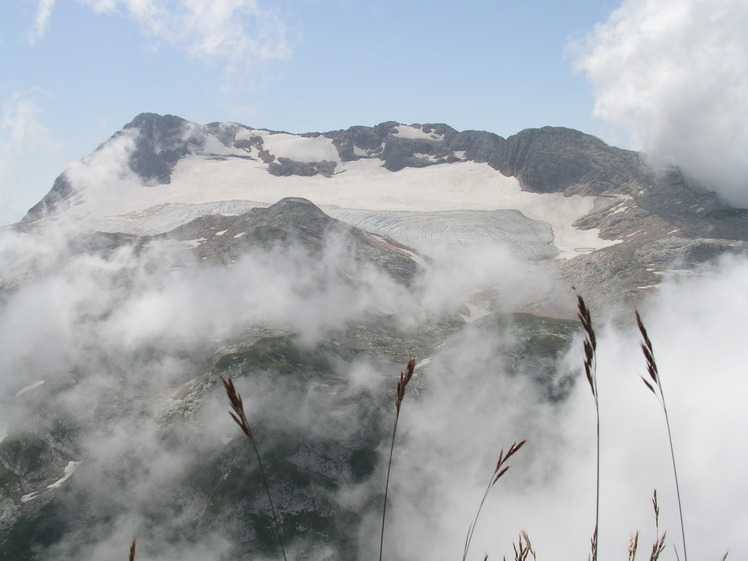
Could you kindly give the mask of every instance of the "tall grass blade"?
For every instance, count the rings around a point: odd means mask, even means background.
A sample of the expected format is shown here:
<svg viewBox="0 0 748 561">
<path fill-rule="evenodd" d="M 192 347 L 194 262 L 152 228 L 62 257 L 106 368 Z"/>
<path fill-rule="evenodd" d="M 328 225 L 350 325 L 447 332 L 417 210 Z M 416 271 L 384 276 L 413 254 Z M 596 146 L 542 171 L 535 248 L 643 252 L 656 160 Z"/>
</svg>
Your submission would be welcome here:
<svg viewBox="0 0 748 561">
<path fill-rule="evenodd" d="M 249 440 L 258 462 L 264 488 L 266 492 L 277 536 L 284 561 L 287 561 L 281 530 L 279 521 L 275 510 L 261 457 L 252 431 L 244 410 L 242 399 L 231 378 L 227 379 L 220 377 L 226 391 L 233 412 L 229 412 L 234 421 L 237 423 Z"/>
<path fill-rule="evenodd" d="M 643 378 L 648 388 L 652 391 L 659 401 L 665 416 L 667 430 L 677 497 L 680 520 L 683 552 L 684 561 L 688 561 L 684 525 L 682 503 L 674 451 L 671 428 L 665 398 L 659 373 L 654 354 L 652 343 L 638 311 L 634 311 L 638 328 L 642 337 L 641 347 L 645 358 L 648 373 L 655 385 L 650 384 Z"/>
<path fill-rule="evenodd" d="M 380 539 L 379 561 L 382 561 L 385 523 L 387 504 L 389 483 L 393 456 L 395 439 L 401 406 L 405 395 L 405 390 L 413 375 L 416 364 L 416 358 L 411 358 L 408 363 L 405 370 L 401 372 L 396 390 L 395 399 L 396 414 L 393 429 L 388 464 L 385 486 Z"/>
<path fill-rule="evenodd" d="M 481 510 L 490 491 L 497 482 L 508 470 L 510 465 L 506 463 L 510 457 L 514 455 L 525 444 L 526 440 L 513 443 L 505 454 L 502 448 L 495 468 L 490 478 L 487 486 L 477 510 L 474 520 L 469 526 L 464 547 L 462 561 L 466 561 L 473 535 Z"/>
<path fill-rule="evenodd" d="M 598 391 L 596 372 L 596 335 L 592 323 L 590 311 L 581 295 L 577 295 L 578 317 L 585 333 L 585 338 L 583 346 L 584 354 L 584 368 L 586 377 L 594 398 L 596 418 L 596 492 L 595 523 L 593 535 L 591 539 L 591 561 L 597 561 L 598 555 L 598 543 L 600 500 L 600 421 Z"/>
</svg>

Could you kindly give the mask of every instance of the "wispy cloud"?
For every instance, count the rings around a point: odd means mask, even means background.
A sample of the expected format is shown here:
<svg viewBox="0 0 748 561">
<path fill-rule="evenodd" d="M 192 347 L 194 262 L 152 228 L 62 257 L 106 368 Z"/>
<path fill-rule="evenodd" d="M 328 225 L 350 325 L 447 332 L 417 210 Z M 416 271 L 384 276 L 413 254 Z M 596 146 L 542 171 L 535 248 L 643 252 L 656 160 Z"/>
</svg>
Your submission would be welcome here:
<svg viewBox="0 0 748 561">
<path fill-rule="evenodd" d="M 256 66 L 267 62 L 287 58 L 291 51 L 284 23 L 276 10 L 266 7 L 256 0 L 77 0 L 100 14 L 109 13 L 121 14 L 134 20 L 144 34 L 166 43 L 204 62 L 224 64 L 229 72 Z M 33 46 L 49 31 L 52 13 L 56 0 L 39 0 L 35 19 L 27 34 L 28 40 Z"/>
<path fill-rule="evenodd" d="M 594 115 L 610 123 L 636 146 L 662 161 L 679 165 L 691 177 L 718 191 L 729 203 L 748 207 L 748 132 L 744 125 L 748 116 L 748 37 L 744 32 L 748 27 L 748 4 L 739 0 L 686 0 L 675 3 L 665 0 L 624 0 L 621 6 L 603 23 L 596 25 L 583 44 L 573 45 L 577 69 L 584 72 L 593 87 L 596 99 Z"/>
<path fill-rule="evenodd" d="M 0 223 L 5 224 L 10 220 L 17 219 L 18 212 L 26 209 L 27 201 L 17 201 L 20 186 L 27 192 L 31 192 L 39 167 L 35 160 L 40 156 L 58 156 L 63 146 L 54 141 L 50 132 L 41 120 L 39 106 L 36 100 L 47 95 L 41 90 L 36 88 L 31 90 L 13 92 L 3 100 L 0 122 L 0 204 L 3 210 L 0 216 Z"/>
<path fill-rule="evenodd" d="M 53 7 L 56 0 L 39 0 L 34 23 L 29 30 L 27 36 L 28 42 L 33 45 L 45 35 L 48 30 Z"/>
<path fill-rule="evenodd" d="M 226 62 L 230 65 L 237 65 L 241 60 L 244 67 L 285 58 L 290 54 L 290 47 L 286 39 L 286 30 L 277 12 L 263 6 L 255 0 L 183 0 L 175 1 L 153 0 L 79 0 L 99 13 L 123 12 L 137 23 L 145 34 L 156 38 L 183 50 L 190 55 L 208 62 L 216 60 Z"/>
</svg>

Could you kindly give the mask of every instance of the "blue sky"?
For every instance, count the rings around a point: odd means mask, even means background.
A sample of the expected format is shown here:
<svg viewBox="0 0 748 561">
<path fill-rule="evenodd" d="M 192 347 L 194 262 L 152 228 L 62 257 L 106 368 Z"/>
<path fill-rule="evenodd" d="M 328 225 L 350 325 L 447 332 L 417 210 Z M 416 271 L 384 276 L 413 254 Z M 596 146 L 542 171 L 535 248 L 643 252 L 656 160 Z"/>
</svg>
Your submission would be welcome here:
<svg viewBox="0 0 748 561">
<path fill-rule="evenodd" d="M 689 55 L 685 36 L 694 42 L 693 28 L 705 29 L 701 40 L 708 47 L 720 37 L 714 55 L 736 61 L 724 74 L 745 75 L 746 47 L 746 3 L 729 0 L 684 0 L 680 5 L 666 0 L 487 1 L 445 2 L 441 1 L 251 0 L 4 0 L 0 9 L 0 153 L 0 224 L 16 221 L 46 193 L 67 162 L 82 157 L 141 112 L 172 113 L 200 123 L 231 120 L 254 127 L 295 132 L 325 131 L 392 120 L 408 123 L 444 122 L 458 129 L 488 130 L 506 137 L 525 128 L 552 125 L 573 127 L 620 146 L 650 149 L 678 162 L 667 148 L 684 133 L 665 129 L 664 149 L 652 145 L 664 128 L 651 129 L 653 112 L 664 115 L 681 78 L 651 64 L 661 51 L 669 69 L 683 70 L 677 57 Z M 655 71 L 658 78 L 672 74 L 676 84 L 650 92 L 634 108 L 626 93 Z M 743 79 L 729 97 L 740 112 L 747 108 L 748 90 Z M 716 21 L 704 26 L 701 11 L 707 4 Z M 673 123 L 691 111 L 688 104 L 670 119 Z M 690 101 L 696 105 L 715 92 L 705 87 L 702 96 Z M 700 72 L 713 71 L 714 65 L 708 59 Z M 734 38 L 724 31 L 735 24 Z M 654 33 L 640 32 L 649 25 Z"/>
</svg>

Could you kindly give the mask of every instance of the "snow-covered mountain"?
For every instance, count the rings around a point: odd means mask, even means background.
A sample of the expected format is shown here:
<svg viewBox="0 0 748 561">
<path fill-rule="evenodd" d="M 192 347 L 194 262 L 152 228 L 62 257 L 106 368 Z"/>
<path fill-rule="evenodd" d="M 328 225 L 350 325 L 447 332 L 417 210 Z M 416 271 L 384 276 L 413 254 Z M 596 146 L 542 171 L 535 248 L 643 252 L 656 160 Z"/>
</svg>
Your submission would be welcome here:
<svg viewBox="0 0 748 561">
<path fill-rule="evenodd" d="M 693 185 L 677 169 L 653 170 L 641 154 L 615 148 L 579 131 L 549 127 L 524 131 L 505 139 L 485 131 L 456 131 L 445 124 L 383 124 L 301 135 L 255 129 L 235 123 L 195 124 L 174 116 L 142 114 L 58 177 L 49 194 L 0 239 L 0 551 L 6 559 L 119 559 L 135 534 L 147 559 L 231 559 L 275 551 L 256 465 L 228 416 L 218 376 L 235 377 L 261 442 L 286 536 L 297 557 L 371 558 L 380 498 L 395 376 L 412 354 L 420 359 L 409 398 L 414 417 L 404 422 L 408 447 L 398 467 L 410 475 L 393 484 L 403 499 L 392 506 L 399 557 L 423 556 L 423 539 L 410 550 L 405 535 L 437 531 L 432 554 L 450 537 L 460 544 L 465 530 L 440 511 L 465 515 L 464 500 L 483 484 L 483 468 L 496 459 L 482 437 L 535 438 L 547 447 L 526 450 L 530 464 L 521 485 L 542 482 L 577 496 L 547 472 L 574 473 L 578 466 L 563 453 L 562 444 L 580 446 L 563 428 L 574 421 L 574 399 L 575 288 L 600 312 L 647 302 L 664 278 L 697 276 L 726 255 L 748 253 L 748 211 L 728 207 L 706 188 Z M 564 533 L 585 548 L 590 527 L 573 527 L 575 504 L 562 504 Z"/>
<path fill-rule="evenodd" d="M 569 283 L 594 293 L 636 298 L 637 292 L 657 285 L 663 273 L 675 267 L 688 268 L 726 251 L 743 251 L 748 231 L 748 211 L 721 204 L 717 196 L 688 182 L 677 169 L 654 171 L 640 154 L 611 147 L 593 137 L 573 130 L 549 127 L 527 130 L 505 139 L 490 133 L 475 131 L 458 132 L 446 125 L 405 125 L 389 122 L 372 127 L 357 126 L 343 131 L 299 135 L 255 129 L 234 123 L 195 124 L 174 116 L 141 114 L 86 158 L 71 165 L 57 180 L 49 194 L 26 214 L 24 225 L 52 216 L 83 223 L 94 230 L 142 235 L 162 234 L 200 216 L 241 214 L 253 208 L 270 206 L 286 196 L 308 199 L 333 217 L 427 253 L 435 245 L 445 247 L 500 242 L 522 258 L 538 261 L 554 260 Z M 605 263 L 616 264 L 611 269 L 627 268 L 627 274 L 607 275 Z"/>
</svg>

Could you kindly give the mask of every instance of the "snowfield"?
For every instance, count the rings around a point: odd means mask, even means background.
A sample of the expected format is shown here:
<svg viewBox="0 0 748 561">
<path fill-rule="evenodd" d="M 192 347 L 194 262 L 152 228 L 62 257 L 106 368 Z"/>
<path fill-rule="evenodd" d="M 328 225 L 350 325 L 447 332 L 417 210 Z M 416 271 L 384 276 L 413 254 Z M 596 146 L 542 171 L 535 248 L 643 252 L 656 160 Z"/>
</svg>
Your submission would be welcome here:
<svg viewBox="0 0 748 561">
<path fill-rule="evenodd" d="M 512 240 L 522 253 L 533 258 L 569 258 L 581 252 L 603 248 L 618 242 L 600 239 L 596 230 L 581 230 L 574 227 L 574 223 L 594 209 L 596 198 L 523 192 L 517 179 L 503 175 L 486 164 L 467 161 L 392 172 L 384 168 L 378 158 L 341 162 L 332 141 L 324 137 L 302 137 L 290 134 L 244 129 L 237 133 L 238 138 L 262 137 L 264 148 L 277 157 L 287 157 L 300 162 L 333 161 L 337 163 L 333 177 L 274 176 L 268 173 L 268 165 L 259 159 L 257 149 L 228 148 L 211 135 L 206 138 L 205 153 L 186 156 L 179 161 L 173 170 L 170 184 L 146 185 L 126 165 L 132 149 L 132 139 L 125 136 L 107 147 L 106 158 L 92 158 L 76 164 L 72 176 L 75 189 L 68 215 L 91 223 L 100 230 L 147 234 L 164 232 L 199 216 L 212 213 L 237 214 L 258 206 L 268 206 L 285 197 L 301 197 L 311 200 L 331 215 L 376 233 L 387 235 L 418 248 L 426 242 L 478 243 L 492 239 L 500 241 Z M 410 138 L 432 137 L 418 128 L 401 126 L 397 134 Z M 516 211 L 519 215 L 506 214 L 490 223 L 487 212 Z M 529 226 L 534 220 L 550 227 L 550 234 L 541 227 Z M 433 213 L 415 219 L 414 213 Z"/>
</svg>

